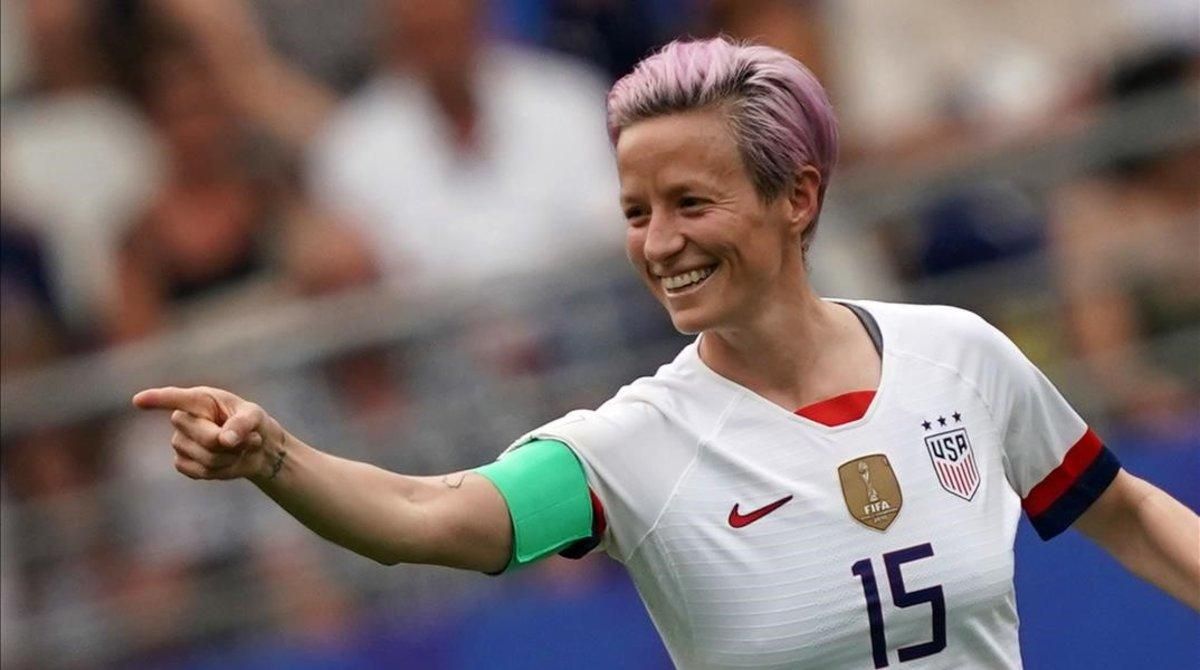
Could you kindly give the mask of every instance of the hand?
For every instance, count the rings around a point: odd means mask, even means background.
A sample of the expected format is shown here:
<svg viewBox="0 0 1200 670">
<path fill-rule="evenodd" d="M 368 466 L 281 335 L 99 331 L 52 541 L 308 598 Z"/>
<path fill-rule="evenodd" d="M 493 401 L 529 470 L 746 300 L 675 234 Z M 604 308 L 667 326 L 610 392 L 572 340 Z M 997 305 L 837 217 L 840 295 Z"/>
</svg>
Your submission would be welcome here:
<svg viewBox="0 0 1200 670">
<path fill-rule="evenodd" d="M 173 409 L 170 420 L 175 429 L 170 442 L 176 454 L 175 469 L 189 478 L 226 480 L 245 477 L 253 480 L 268 481 L 276 475 L 284 457 L 287 435 L 280 425 L 259 406 L 224 390 L 207 387 L 180 388 L 166 387 L 145 390 L 133 396 L 133 404 L 140 409 Z"/>
</svg>

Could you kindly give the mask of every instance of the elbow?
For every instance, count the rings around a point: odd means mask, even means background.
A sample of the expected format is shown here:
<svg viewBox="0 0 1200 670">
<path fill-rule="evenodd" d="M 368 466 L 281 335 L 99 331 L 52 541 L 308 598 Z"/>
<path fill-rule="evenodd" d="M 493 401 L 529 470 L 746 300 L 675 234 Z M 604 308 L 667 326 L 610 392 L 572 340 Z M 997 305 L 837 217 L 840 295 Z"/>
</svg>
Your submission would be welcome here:
<svg viewBox="0 0 1200 670">
<path fill-rule="evenodd" d="M 374 546 L 366 547 L 357 552 L 381 565 L 390 567 L 400 564 L 422 562 L 411 548 L 389 544 L 380 544 Z"/>
<path fill-rule="evenodd" d="M 399 564 L 402 562 L 397 556 L 376 554 L 374 555 L 368 555 L 367 557 L 379 564 L 386 567 L 391 567 Z"/>
<path fill-rule="evenodd" d="M 390 567 L 401 564 L 422 564 L 434 562 L 426 552 L 420 552 L 417 547 L 407 546 L 374 546 L 355 551 L 381 565 Z"/>
<path fill-rule="evenodd" d="M 392 566 L 402 563 L 415 562 L 401 550 L 396 547 L 392 547 L 375 543 L 334 542 L 358 555 L 384 566 Z"/>
<path fill-rule="evenodd" d="M 376 548 L 356 552 L 361 555 L 383 566 L 391 567 L 399 564 L 413 562 L 410 560 L 406 560 L 399 552 Z"/>
</svg>

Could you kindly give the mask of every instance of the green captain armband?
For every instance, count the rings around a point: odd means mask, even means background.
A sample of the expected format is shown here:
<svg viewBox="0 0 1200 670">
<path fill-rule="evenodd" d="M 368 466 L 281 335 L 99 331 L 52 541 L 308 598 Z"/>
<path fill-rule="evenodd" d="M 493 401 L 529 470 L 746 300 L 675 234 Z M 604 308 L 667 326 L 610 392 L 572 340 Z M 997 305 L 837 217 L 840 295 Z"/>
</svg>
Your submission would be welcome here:
<svg viewBox="0 0 1200 670">
<path fill-rule="evenodd" d="M 506 501 L 513 528 L 513 551 L 507 570 L 535 562 L 540 559 L 563 550 L 573 543 L 591 536 L 593 515 L 590 495 L 583 468 L 576 456 L 564 443 L 556 440 L 536 440 L 521 446 L 494 462 L 473 470 L 494 484 Z"/>
</svg>

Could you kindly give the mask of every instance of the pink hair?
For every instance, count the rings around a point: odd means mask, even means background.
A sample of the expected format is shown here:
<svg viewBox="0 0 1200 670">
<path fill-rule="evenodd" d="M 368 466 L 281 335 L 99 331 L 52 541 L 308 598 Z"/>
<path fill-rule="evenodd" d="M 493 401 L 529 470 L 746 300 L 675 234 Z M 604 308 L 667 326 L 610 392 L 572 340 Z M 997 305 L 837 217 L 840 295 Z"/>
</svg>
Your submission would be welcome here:
<svg viewBox="0 0 1200 670">
<path fill-rule="evenodd" d="M 675 113 L 708 108 L 722 109 L 727 117 L 744 162 L 757 191 L 764 200 L 771 201 L 791 185 L 803 166 L 810 165 L 820 173 L 819 201 L 823 200 L 837 157 L 838 135 L 836 118 L 825 91 L 814 75 L 800 62 L 775 48 L 733 42 L 722 37 L 693 41 L 674 41 L 640 62 L 633 71 L 616 82 L 606 99 L 609 136 L 615 146 L 622 130 L 639 121 Z M 805 232 L 803 243 L 806 249 L 817 224 L 815 219 Z"/>
</svg>

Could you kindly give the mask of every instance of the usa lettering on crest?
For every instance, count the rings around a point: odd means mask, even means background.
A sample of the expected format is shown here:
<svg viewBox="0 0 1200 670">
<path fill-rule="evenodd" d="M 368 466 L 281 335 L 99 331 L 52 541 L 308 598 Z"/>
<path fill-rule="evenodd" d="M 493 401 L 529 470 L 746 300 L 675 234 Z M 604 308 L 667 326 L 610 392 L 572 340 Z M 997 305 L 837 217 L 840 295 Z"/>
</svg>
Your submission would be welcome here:
<svg viewBox="0 0 1200 670">
<path fill-rule="evenodd" d="M 925 437 L 925 442 L 936 476 L 943 489 L 969 502 L 980 487 L 981 478 L 975 457 L 965 429 L 959 428 Z"/>
</svg>

